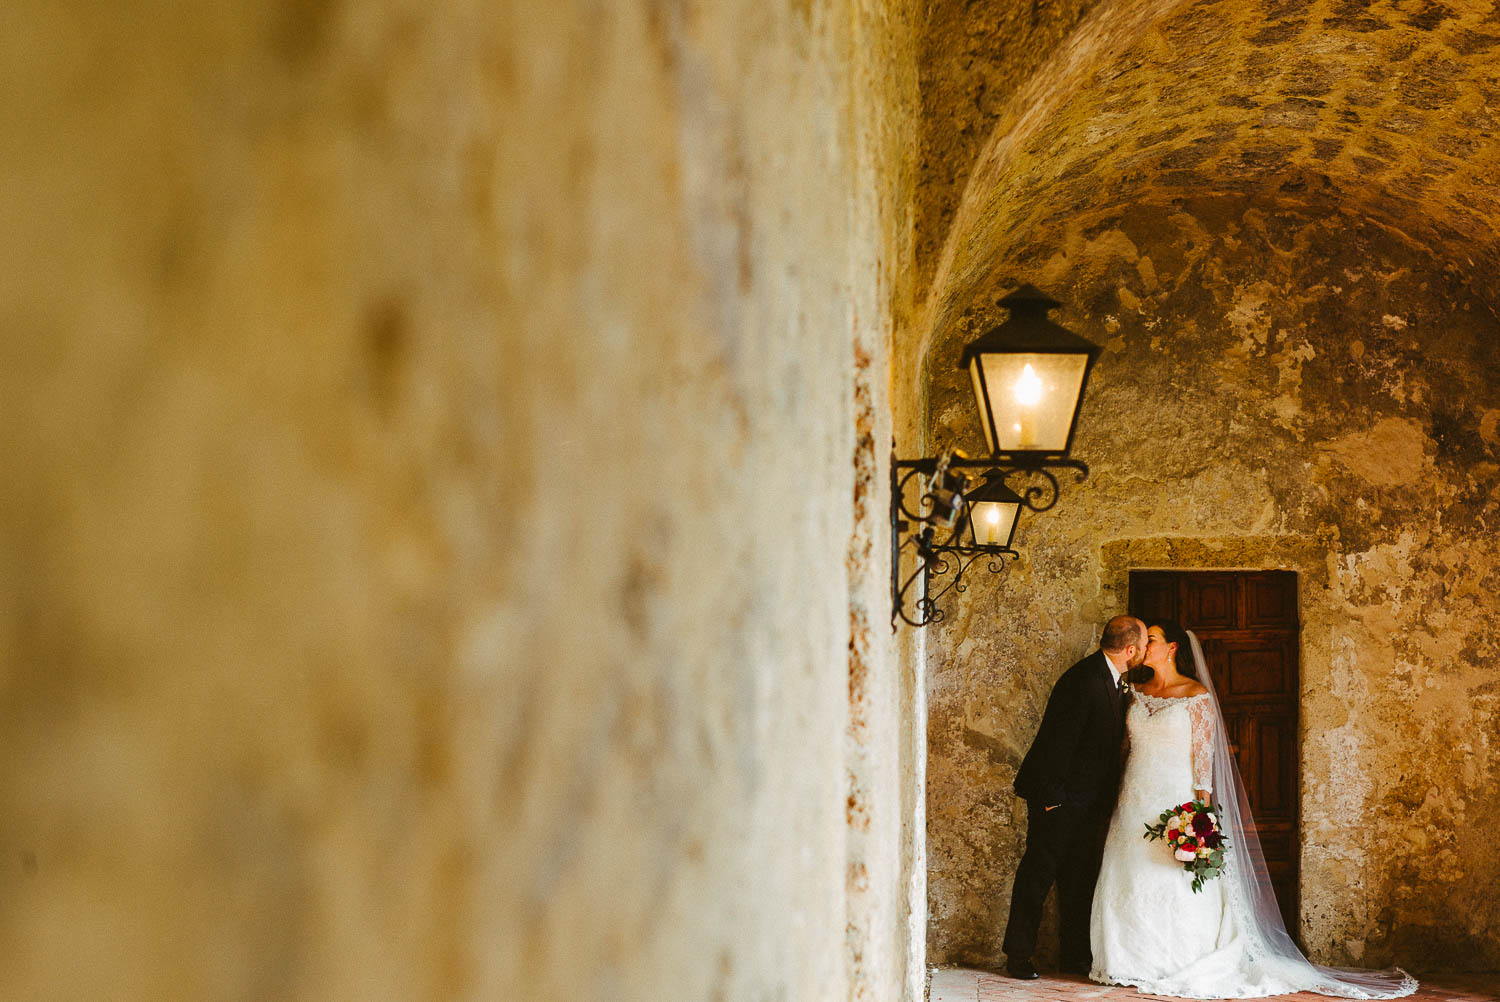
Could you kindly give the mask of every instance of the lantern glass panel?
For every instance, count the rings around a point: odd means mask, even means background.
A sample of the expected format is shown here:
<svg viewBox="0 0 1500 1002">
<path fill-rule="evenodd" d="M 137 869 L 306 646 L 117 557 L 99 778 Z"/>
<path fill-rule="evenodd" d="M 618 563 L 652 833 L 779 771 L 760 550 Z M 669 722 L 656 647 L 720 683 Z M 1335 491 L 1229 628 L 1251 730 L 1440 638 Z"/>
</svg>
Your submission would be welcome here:
<svg viewBox="0 0 1500 1002">
<path fill-rule="evenodd" d="M 980 501 L 972 504 L 970 511 L 971 522 L 976 542 L 980 545 L 1005 546 L 1009 544 L 1020 506 L 1020 502 L 1007 502 Z"/>
<path fill-rule="evenodd" d="M 994 438 L 991 422 L 987 419 L 989 411 L 981 375 L 981 356 L 976 355 L 971 362 L 969 367 L 973 385 L 974 394 L 979 406 L 981 422 L 989 453 L 994 453 L 998 451 Z"/>
<path fill-rule="evenodd" d="M 971 373 L 984 422 L 987 442 L 992 452 L 1018 452 L 1031 451 L 1062 452 L 1066 450 L 1089 359 L 1086 353 L 981 353 L 971 359 Z"/>
</svg>

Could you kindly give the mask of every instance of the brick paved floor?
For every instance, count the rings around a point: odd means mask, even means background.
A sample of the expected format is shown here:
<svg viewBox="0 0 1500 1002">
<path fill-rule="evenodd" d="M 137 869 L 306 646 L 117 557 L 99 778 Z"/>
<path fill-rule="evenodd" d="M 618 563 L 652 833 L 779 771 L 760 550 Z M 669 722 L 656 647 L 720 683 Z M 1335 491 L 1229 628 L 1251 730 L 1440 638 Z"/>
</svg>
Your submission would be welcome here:
<svg viewBox="0 0 1500 1002">
<path fill-rule="evenodd" d="M 1024 982 L 989 972 L 958 968 L 938 968 L 931 972 L 930 1002 L 1060 1002 L 1071 999 L 1100 1001 L 1157 999 L 1128 988 L 1099 985 L 1081 978 L 1046 974 L 1034 981 Z M 1490 975 L 1438 975 L 1422 979 L 1422 988 L 1410 998 L 1412 1002 L 1495 1002 L 1500 999 L 1500 974 Z M 1328 1002 L 1328 997 L 1307 993 L 1275 997 L 1275 1002 Z"/>
</svg>

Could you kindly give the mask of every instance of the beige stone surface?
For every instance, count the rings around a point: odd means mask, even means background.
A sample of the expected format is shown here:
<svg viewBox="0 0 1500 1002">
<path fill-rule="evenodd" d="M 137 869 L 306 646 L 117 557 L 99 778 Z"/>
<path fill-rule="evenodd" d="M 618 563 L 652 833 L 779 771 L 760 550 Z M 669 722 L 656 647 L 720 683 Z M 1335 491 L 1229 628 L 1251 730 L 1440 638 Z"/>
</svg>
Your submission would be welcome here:
<svg viewBox="0 0 1500 1002">
<path fill-rule="evenodd" d="M 0 69 L 0 297 L 6 305 L 0 362 L 0 898 L 0 998 L 38 1000 L 394 999 L 915 998 L 922 985 L 920 795 L 919 686 L 898 667 L 884 609 L 883 485 L 895 323 L 908 313 L 915 15 L 901 3 L 475 3 L 109 4 L 20 2 L 9 10 Z"/>
</svg>

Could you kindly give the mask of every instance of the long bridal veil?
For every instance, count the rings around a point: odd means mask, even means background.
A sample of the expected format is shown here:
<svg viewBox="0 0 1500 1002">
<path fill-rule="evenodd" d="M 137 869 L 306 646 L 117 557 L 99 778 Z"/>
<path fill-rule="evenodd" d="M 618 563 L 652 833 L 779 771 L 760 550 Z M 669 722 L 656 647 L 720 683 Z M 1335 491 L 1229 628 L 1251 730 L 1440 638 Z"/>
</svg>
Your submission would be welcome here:
<svg viewBox="0 0 1500 1002">
<path fill-rule="evenodd" d="M 1228 906 L 1259 955 L 1253 959 L 1271 966 L 1296 983 L 1308 985 L 1307 990 L 1326 995 L 1363 999 L 1397 998 L 1414 993 L 1419 983 L 1400 969 L 1373 971 L 1319 966 L 1308 961 L 1287 932 L 1273 892 L 1245 790 L 1229 746 L 1223 713 L 1196 634 L 1188 632 L 1198 680 L 1208 688 L 1214 705 L 1213 766 L 1213 794 L 1220 807 L 1220 826 L 1230 846 L 1222 876 Z"/>
</svg>

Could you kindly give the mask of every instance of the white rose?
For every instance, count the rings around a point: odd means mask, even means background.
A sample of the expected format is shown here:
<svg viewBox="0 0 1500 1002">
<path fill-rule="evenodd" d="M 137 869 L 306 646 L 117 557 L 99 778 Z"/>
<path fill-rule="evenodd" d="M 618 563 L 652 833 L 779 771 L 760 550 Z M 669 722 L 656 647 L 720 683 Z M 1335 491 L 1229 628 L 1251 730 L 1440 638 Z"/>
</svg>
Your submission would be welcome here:
<svg viewBox="0 0 1500 1002">
<path fill-rule="evenodd" d="M 1174 857 L 1179 861 L 1186 862 L 1190 862 L 1195 858 L 1195 854 L 1192 850 L 1186 849 L 1177 849 L 1174 853 Z"/>
</svg>

